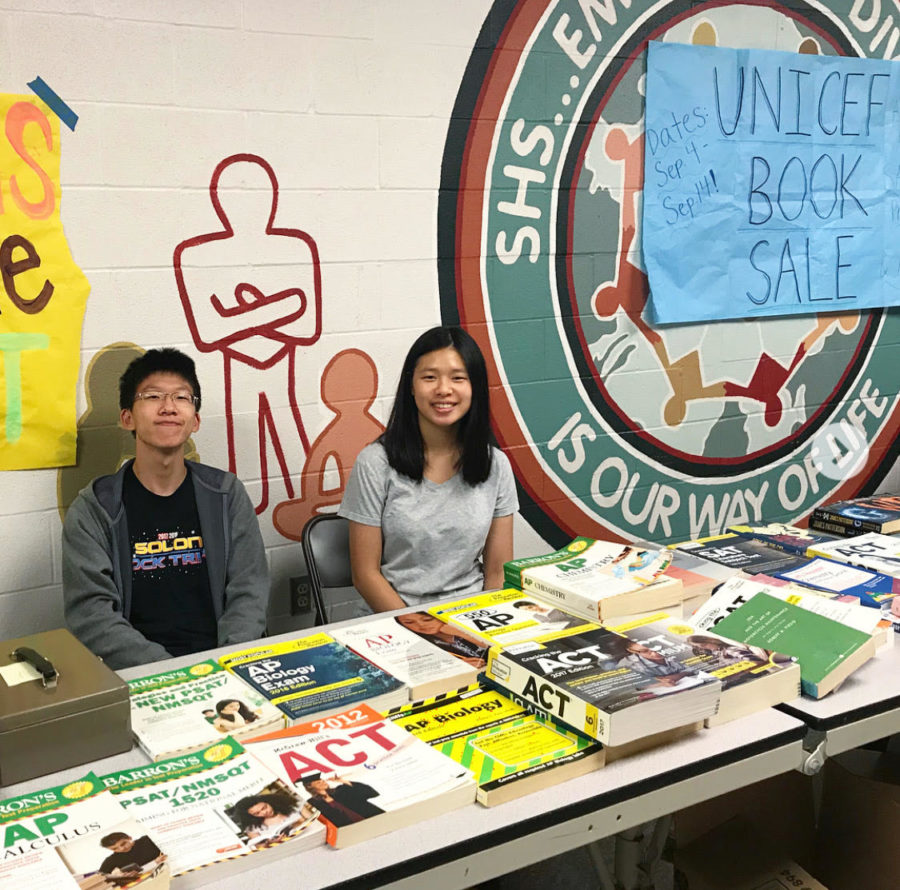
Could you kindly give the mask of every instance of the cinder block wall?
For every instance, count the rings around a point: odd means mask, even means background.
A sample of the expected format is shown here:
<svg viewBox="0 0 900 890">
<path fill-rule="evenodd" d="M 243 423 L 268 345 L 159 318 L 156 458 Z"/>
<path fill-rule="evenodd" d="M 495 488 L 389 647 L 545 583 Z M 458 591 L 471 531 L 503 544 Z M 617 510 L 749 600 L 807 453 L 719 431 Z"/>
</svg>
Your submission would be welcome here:
<svg viewBox="0 0 900 890">
<path fill-rule="evenodd" d="M 286 533 L 337 490 L 363 433 L 386 419 L 402 357 L 415 334 L 441 321 L 438 254 L 440 194 L 464 196 L 470 182 L 453 183 L 441 164 L 448 155 L 472 161 L 454 141 L 463 106 L 494 114 L 477 105 L 479 65 L 486 82 L 524 51 L 530 32 L 560 26 L 558 46 L 543 68 L 548 78 L 592 46 L 591 66 L 620 65 L 636 98 L 638 80 L 614 34 L 626 28 L 630 40 L 662 33 L 636 4 L 462 0 L 0 0 L 0 85 L 5 93 L 28 93 L 27 83 L 39 75 L 80 115 L 74 133 L 62 127 L 61 216 L 72 254 L 92 285 L 82 328 L 77 413 L 82 423 L 77 467 L 0 472 L 0 636 L 6 638 L 61 625 L 61 513 L 79 488 L 100 472 L 112 472 L 129 453 L 129 439 L 116 430 L 115 382 L 122 365 L 139 350 L 171 344 L 195 355 L 204 392 L 201 427 L 190 445 L 203 462 L 234 467 L 257 503 L 272 572 L 271 625 L 275 631 L 302 625 L 310 616 L 290 616 L 288 580 L 304 571 L 299 545 Z M 600 465 L 612 438 L 578 434 L 577 420 L 560 439 L 531 440 L 520 431 L 505 438 L 515 454 L 532 453 L 546 473 L 518 472 L 532 502 L 516 525 L 516 553 L 535 554 L 576 533 L 646 536 L 638 519 L 627 529 L 612 515 L 623 491 L 598 497 L 595 480 L 570 496 L 551 485 L 589 445 L 592 465 Z M 190 321 L 213 292 L 228 295 L 245 282 L 264 295 L 300 287 L 309 297 L 283 354 L 273 349 L 271 330 L 261 328 L 253 345 L 226 346 L 222 318 L 192 331 Z M 683 4 L 671 4 L 674 39 L 796 49 L 822 38 L 801 19 L 775 22 L 776 13 L 735 3 L 675 23 Z M 897 44 L 895 27 L 866 4 L 828 4 L 827 29 L 861 54 L 889 55 Z M 542 379 L 545 346 L 561 331 L 559 319 L 539 312 L 522 324 L 518 359 L 530 363 L 536 385 L 551 395 L 562 381 Z M 618 219 L 578 245 L 602 275 L 615 273 L 622 249 Z M 635 188 L 607 158 L 596 194 L 625 219 Z M 719 330 L 700 328 L 692 335 L 706 374 L 711 342 L 731 373 L 739 364 Z M 236 234 L 230 244 L 196 245 L 197 237 L 223 230 L 209 191 L 215 170 L 226 160 L 216 194 Z M 760 414 L 760 405 L 735 399 L 726 405 L 732 423 Z M 686 508 L 694 481 L 679 464 L 670 474 Z M 725 489 L 707 513 L 706 534 L 729 513 Z M 627 472 L 636 506 L 659 489 Z M 624 104 L 612 110 L 631 131 L 640 125 L 641 109 Z M 186 283 L 180 295 L 174 262 L 178 246 Z M 271 221 L 272 187 L 267 171 L 278 180 L 277 212 Z M 266 222 L 287 231 L 275 242 L 265 236 Z M 680 515 L 671 532 L 687 537 L 688 520 Z M 880 392 L 896 410 L 897 384 Z M 893 455 L 894 443 L 879 433 L 881 453 Z M 575 520 L 552 519 L 574 502 Z M 491 331 L 482 323 L 478 336 L 492 349 Z M 317 256 L 321 305 L 314 307 Z M 293 505 L 279 526 L 275 507 Z M 455 245 L 440 260 L 456 262 Z M 734 491 L 755 485 L 752 473 Z M 552 117 L 528 125 L 557 126 Z M 763 31 L 754 16 L 770 16 Z M 516 201 L 514 181 L 505 200 Z M 331 427 L 340 414 L 348 425 Z"/>
</svg>

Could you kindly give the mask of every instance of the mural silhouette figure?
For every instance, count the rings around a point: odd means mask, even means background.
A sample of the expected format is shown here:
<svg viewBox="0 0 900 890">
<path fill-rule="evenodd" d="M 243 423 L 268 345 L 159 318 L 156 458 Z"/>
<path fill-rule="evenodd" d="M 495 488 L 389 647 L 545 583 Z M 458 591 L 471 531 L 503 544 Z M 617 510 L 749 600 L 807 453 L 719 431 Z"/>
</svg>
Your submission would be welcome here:
<svg viewBox="0 0 900 890">
<path fill-rule="evenodd" d="M 315 239 L 302 230 L 275 226 L 280 188 L 273 169 L 263 158 L 252 154 L 236 154 L 222 160 L 215 168 L 209 185 L 210 201 L 223 228 L 186 239 L 175 248 L 173 263 L 178 290 L 194 343 L 200 351 L 222 353 L 229 469 L 247 480 L 261 479 L 261 493 L 256 513 L 265 511 L 269 498 L 267 444 L 271 444 L 288 497 L 294 497 L 292 474 L 286 455 L 307 452 L 309 447 L 296 392 L 296 348 L 315 343 L 321 335 L 321 270 Z M 223 200 L 225 190 L 229 204 L 226 212 Z"/>
<path fill-rule="evenodd" d="M 84 387 L 88 408 L 78 420 L 76 446 L 77 464 L 59 469 L 57 476 L 57 501 L 61 521 L 79 491 L 97 477 L 116 472 L 123 463 L 135 456 L 134 436 L 120 426 L 118 385 L 120 377 L 131 361 L 146 352 L 134 343 L 118 342 L 104 347 L 91 360 L 85 372 Z M 185 455 L 188 459 L 199 460 L 192 438 L 185 444 Z"/>
<path fill-rule="evenodd" d="M 320 383 L 321 400 L 336 415 L 311 445 L 301 479 L 301 491 L 299 497 L 278 504 L 273 513 L 273 524 L 281 535 L 299 541 L 303 527 L 310 518 L 321 513 L 332 512 L 339 506 L 345 486 L 354 462 L 361 449 L 376 439 L 385 429 L 369 412 L 377 394 L 378 376 L 375 364 L 368 355 L 357 349 L 349 349 L 336 354 L 324 369 Z M 339 481 L 338 487 L 326 488 L 326 470 L 330 460 L 334 461 Z"/>
</svg>

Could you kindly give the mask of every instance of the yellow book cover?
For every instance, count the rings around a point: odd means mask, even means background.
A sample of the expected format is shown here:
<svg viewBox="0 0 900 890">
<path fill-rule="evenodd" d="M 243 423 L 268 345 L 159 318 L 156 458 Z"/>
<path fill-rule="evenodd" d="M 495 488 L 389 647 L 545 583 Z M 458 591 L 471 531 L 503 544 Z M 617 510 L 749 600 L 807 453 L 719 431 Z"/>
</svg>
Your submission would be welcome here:
<svg viewBox="0 0 900 890">
<path fill-rule="evenodd" d="M 476 684 L 451 693 L 437 696 L 388 711 L 387 717 L 472 772 L 478 783 L 477 800 L 485 805 L 493 805 L 580 775 L 603 766 L 606 758 L 601 744 L 557 723 L 550 718 L 533 714 L 500 692 Z"/>
<path fill-rule="evenodd" d="M 490 645 L 504 645 L 563 634 L 582 632 L 597 626 L 583 618 L 515 589 L 504 590 L 475 594 L 456 601 L 442 603 L 428 609 L 432 614 L 446 622 L 476 636 Z"/>
</svg>

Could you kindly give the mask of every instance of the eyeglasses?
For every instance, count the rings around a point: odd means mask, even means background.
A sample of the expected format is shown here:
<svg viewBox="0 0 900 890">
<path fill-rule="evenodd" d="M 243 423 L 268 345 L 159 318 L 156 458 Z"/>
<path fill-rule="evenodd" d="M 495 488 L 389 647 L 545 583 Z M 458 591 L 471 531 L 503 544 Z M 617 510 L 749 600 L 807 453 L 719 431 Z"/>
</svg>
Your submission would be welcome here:
<svg viewBox="0 0 900 890">
<path fill-rule="evenodd" d="M 181 390 L 173 392 L 166 392 L 154 390 L 135 393 L 135 399 L 143 401 L 153 405 L 161 405 L 168 399 L 172 400 L 176 407 L 185 408 L 189 406 L 197 407 L 198 398 L 189 392 Z"/>
</svg>

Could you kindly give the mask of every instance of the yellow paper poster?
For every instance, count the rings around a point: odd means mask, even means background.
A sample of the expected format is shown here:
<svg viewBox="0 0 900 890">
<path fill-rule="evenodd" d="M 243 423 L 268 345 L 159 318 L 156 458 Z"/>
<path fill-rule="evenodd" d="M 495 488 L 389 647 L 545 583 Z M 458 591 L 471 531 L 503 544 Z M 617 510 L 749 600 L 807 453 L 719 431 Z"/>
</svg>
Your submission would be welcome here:
<svg viewBox="0 0 900 890">
<path fill-rule="evenodd" d="M 0 470 L 50 467 L 73 464 L 76 456 L 75 396 L 79 366 L 82 322 L 90 284 L 73 260 L 62 227 L 60 215 L 60 120 L 37 97 L 0 94 L 0 236 Z"/>
</svg>

